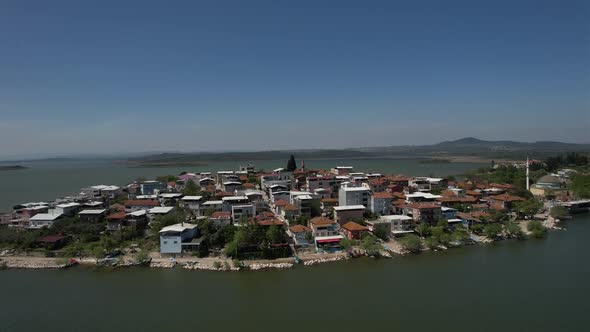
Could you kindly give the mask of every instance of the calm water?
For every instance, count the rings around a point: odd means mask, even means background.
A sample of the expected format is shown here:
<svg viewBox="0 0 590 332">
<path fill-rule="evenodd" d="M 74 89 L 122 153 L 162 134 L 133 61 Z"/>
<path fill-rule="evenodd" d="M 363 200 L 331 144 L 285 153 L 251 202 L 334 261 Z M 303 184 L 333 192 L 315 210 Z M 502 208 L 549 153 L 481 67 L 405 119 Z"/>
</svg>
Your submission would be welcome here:
<svg viewBox="0 0 590 332">
<path fill-rule="evenodd" d="M 111 272 L 98 272 L 80 268 L 61 271 L 42 271 L 12 270 L 0 271 L 1 298 L 0 305 L 0 331 L 152 331 L 199 330 L 208 331 L 263 330 L 358 331 L 364 329 L 400 331 L 581 331 L 590 324 L 590 316 L 587 312 L 590 295 L 590 251 L 587 240 L 590 233 L 590 215 L 585 215 L 568 222 L 568 231 L 554 231 L 547 240 L 512 241 L 427 254 L 383 260 L 363 259 L 308 268 L 300 267 L 287 271 L 224 273 L 195 271 L 134 269 Z"/>
<path fill-rule="evenodd" d="M 39 162 L 23 163 L 31 168 L 26 170 L 0 171 L 0 212 L 9 210 L 14 205 L 25 202 L 51 200 L 60 196 L 75 194 L 83 187 L 99 184 L 107 184 L 122 185 L 130 182 L 141 176 L 148 178 L 154 178 L 159 175 L 178 174 L 183 171 L 196 172 L 238 169 L 241 163 L 237 162 L 218 162 L 198 167 L 171 167 L 159 168 L 127 167 L 107 162 L 93 161 L 70 162 Z M 351 165 L 360 171 L 380 173 L 398 173 L 410 175 L 434 175 L 441 176 L 459 173 L 482 166 L 482 164 L 459 163 L 447 164 L 424 164 L 414 159 L 358 159 L 354 160 L 306 160 L 306 168 L 328 168 L 338 165 Z M 262 161 L 254 162 L 257 168 L 270 170 L 285 166 L 287 161 L 281 160 L 274 161 Z"/>
</svg>

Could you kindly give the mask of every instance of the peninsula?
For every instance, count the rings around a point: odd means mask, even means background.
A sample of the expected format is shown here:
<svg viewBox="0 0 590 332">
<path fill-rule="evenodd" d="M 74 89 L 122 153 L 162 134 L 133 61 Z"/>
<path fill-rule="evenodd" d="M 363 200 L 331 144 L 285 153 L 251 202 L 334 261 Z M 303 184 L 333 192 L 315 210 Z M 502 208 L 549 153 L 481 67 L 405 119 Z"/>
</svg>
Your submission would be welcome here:
<svg viewBox="0 0 590 332">
<path fill-rule="evenodd" d="M 81 189 L 78 195 L 58 198 L 51 202 L 20 203 L 10 212 L 0 216 L 0 265 L 9 268 L 40 268 L 63 267 L 79 264 L 106 266 L 132 266 L 171 267 L 179 264 L 188 269 L 226 270 L 288 268 L 298 263 L 310 265 L 362 256 L 388 257 L 430 250 L 446 250 L 453 247 L 510 239 L 543 238 L 549 228 L 561 228 L 559 222 L 571 213 L 586 212 L 590 209 L 590 181 L 588 156 L 576 153 L 504 164 L 495 163 L 467 174 L 446 177 L 416 176 L 362 172 L 349 165 L 335 166 L 331 169 L 307 169 L 303 161 L 298 165 L 292 154 L 285 167 L 267 171 L 256 170 L 254 165 L 247 164 L 236 170 L 165 175 L 152 180 L 140 180 L 124 185 L 96 185 Z"/>
</svg>

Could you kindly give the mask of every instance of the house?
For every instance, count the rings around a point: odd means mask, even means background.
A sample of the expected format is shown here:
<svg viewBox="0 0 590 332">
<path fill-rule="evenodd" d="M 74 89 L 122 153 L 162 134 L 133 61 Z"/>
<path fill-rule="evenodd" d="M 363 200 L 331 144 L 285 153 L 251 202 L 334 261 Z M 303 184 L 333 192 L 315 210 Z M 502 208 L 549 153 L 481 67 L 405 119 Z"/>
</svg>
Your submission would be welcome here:
<svg viewBox="0 0 590 332">
<path fill-rule="evenodd" d="M 354 168 L 353 166 L 336 166 L 331 170 L 333 174 L 340 176 L 345 176 L 350 174 Z"/>
<path fill-rule="evenodd" d="M 107 225 L 107 230 L 112 231 L 120 230 L 122 229 L 124 225 L 124 221 L 127 215 L 124 211 L 119 211 L 109 215 L 106 217 Z"/>
<path fill-rule="evenodd" d="M 442 206 L 441 209 L 441 217 L 444 219 L 448 220 L 455 219 L 456 217 L 457 209 Z"/>
<path fill-rule="evenodd" d="M 34 229 L 38 229 L 44 227 L 50 227 L 56 221 L 66 217 L 59 213 L 40 213 L 35 215 L 29 219 L 29 224 L 28 228 Z"/>
<path fill-rule="evenodd" d="M 368 230 L 374 234 L 378 234 L 380 232 L 386 236 L 391 233 L 392 229 L 392 224 L 390 220 L 386 220 L 379 219 L 375 220 L 366 220 L 365 222 L 367 225 Z"/>
<path fill-rule="evenodd" d="M 159 193 L 158 197 L 162 205 L 169 206 L 174 206 L 183 196 L 183 194 L 179 193 Z"/>
<path fill-rule="evenodd" d="M 54 210 L 56 215 L 57 214 L 61 214 L 65 217 L 74 217 L 81 207 L 82 206 L 78 203 L 70 202 L 72 203 L 57 204 Z"/>
<path fill-rule="evenodd" d="M 413 193 L 409 193 L 405 195 L 405 199 L 407 203 L 422 202 L 434 202 L 438 199 L 442 198 L 442 196 L 424 192 L 415 192 Z"/>
<path fill-rule="evenodd" d="M 146 199 L 142 199 L 144 200 L 126 200 L 124 203 L 125 211 L 130 212 L 141 210 L 148 210 L 152 208 L 160 206 L 160 202 L 156 200 Z"/>
<path fill-rule="evenodd" d="M 145 181 L 140 184 L 140 191 L 142 195 L 152 195 L 157 194 L 161 191 L 166 189 L 167 188 L 167 184 L 157 181 Z"/>
<path fill-rule="evenodd" d="M 314 239 L 314 243 L 317 249 L 332 250 L 340 248 L 339 243 L 344 237 L 339 234 L 339 228 L 337 223 L 333 220 L 323 217 L 315 217 L 310 220 L 310 226 Z"/>
<path fill-rule="evenodd" d="M 187 251 L 193 251 L 197 249 L 200 243 L 199 241 L 191 241 L 196 237 L 198 232 L 197 225 L 186 223 L 183 222 L 162 228 L 159 232 L 160 238 L 160 254 L 169 254 L 173 255 L 180 254 Z"/>
<path fill-rule="evenodd" d="M 404 215 L 389 215 L 387 216 L 383 216 L 379 217 L 379 222 L 390 223 L 391 234 L 394 236 L 407 233 L 410 233 L 414 231 L 415 223 L 412 217 Z"/>
<path fill-rule="evenodd" d="M 145 210 L 138 210 L 140 211 L 135 211 L 127 214 L 124 220 L 124 226 L 129 227 L 133 229 L 143 229 L 147 226 L 148 222 L 148 218 L 147 211 Z"/>
<path fill-rule="evenodd" d="M 238 190 L 243 190 L 243 185 L 241 182 L 237 181 L 226 181 L 228 182 L 223 182 L 223 190 L 227 192 L 234 193 Z"/>
<path fill-rule="evenodd" d="M 176 207 L 163 207 L 157 206 L 159 207 L 154 207 L 150 209 L 147 211 L 148 217 L 151 220 L 155 219 L 154 218 L 166 215 L 174 211 Z"/>
<path fill-rule="evenodd" d="M 406 206 L 405 210 L 407 215 L 412 216 L 413 220 L 418 223 L 436 224 L 441 218 L 441 207 L 437 204 L 425 202 L 415 202 L 417 203 L 412 203 Z"/>
<path fill-rule="evenodd" d="M 213 224 L 217 227 L 220 227 L 228 225 L 232 223 L 232 216 L 231 212 L 223 211 L 216 211 L 209 218 Z"/>
<path fill-rule="evenodd" d="M 361 239 L 362 235 L 368 231 L 368 228 L 355 222 L 351 221 L 350 221 L 341 226 L 343 231 L 349 239 L 357 239 L 355 240 Z"/>
<path fill-rule="evenodd" d="M 80 221 L 89 222 L 98 222 L 103 221 L 107 211 L 106 209 L 87 209 L 89 210 L 84 210 L 80 212 L 79 212 L 78 216 L 79 214 Z"/>
<path fill-rule="evenodd" d="M 202 188 L 207 188 L 207 187 L 215 185 L 215 181 L 214 179 L 209 177 L 204 177 L 206 178 L 201 178 L 199 181 L 199 186 Z"/>
<path fill-rule="evenodd" d="M 361 205 L 352 205 L 350 206 L 338 206 L 334 207 L 334 219 L 338 224 L 342 225 L 349 221 L 361 221 L 365 218 L 363 217 L 365 210 L 365 206 Z"/>
<path fill-rule="evenodd" d="M 292 237 L 296 245 L 302 246 L 309 245 L 311 244 L 310 240 L 311 238 L 312 229 L 303 225 L 295 225 L 291 227 L 289 227 L 287 232 L 290 237 Z"/>
<path fill-rule="evenodd" d="M 374 192 L 370 197 L 370 201 L 369 208 L 371 212 L 380 215 L 388 215 L 392 213 L 391 209 L 393 201 L 396 197 L 392 193 L 388 192 Z"/>
<path fill-rule="evenodd" d="M 338 206 L 338 199 L 336 198 L 325 198 L 321 199 L 321 209 L 323 213 L 327 213 L 328 211 L 332 211 L 332 209 L 336 206 Z"/>
<path fill-rule="evenodd" d="M 338 179 L 334 176 L 330 175 L 325 176 L 321 175 L 316 176 L 311 176 L 306 178 L 306 186 L 307 190 L 312 192 L 317 189 L 321 189 L 328 190 L 332 193 L 338 192 L 340 185 L 343 181 L 342 179 Z"/>
<path fill-rule="evenodd" d="M 207 214 L 209 215 L 216 211 L 222 211 L 223 207 L 223 201 L 221 200 L 210 200 L 212 201 L 207 201 L 201 204 L 201 208 L 202 210 L 201 214 Z"/>
<path fill-rule="evenodd" d="M 180 199 L 179 205 L 184 208 L 186 208 L 192 211 L 198 216 L 200 215 L 201 205 L 203 202 L 203 196 L 185 196 Z"/>
<path fill-rule="evenodd" d="M 234 223 L 237 223 L 241 221 L 246 220 L 256 215 L 256 209 L 254 205 L 252 204 L 242 204 L 240 205 L 231 205 L 231 213 L 232 219 Z"/>
<path fill-rule="evenodd" d="M 62 234 L 58 234 L 54 235 L 49 235 L 41 238 L 36 241 L 41 244 L 44 247 L 51 250 L 59 249 L 65 245 L 69 239 L 69 236 L 66 236 Z"/>
<path fill-rule="evenodd" d="M 514 203 L 522 202 L 526 200 L 526 199 L 518 196 L 514 196 L 509 194 L 499 194 L 501 195 L 490 196 L 485 199 L 491 207 L 495 208 L 499 210 L 507 210 L 512 209 Z"/>
<path fill-rule="evenodd" d="M 276 170 L 278 171 L 268 174 L 262 174 L 260 177 L 262 191 L 263 190 L 267 191 L 270 186 L 275 185 L 281 185 L 289 188 L 291 187 L 292 175 L 290 172 Z"/>
</svg>

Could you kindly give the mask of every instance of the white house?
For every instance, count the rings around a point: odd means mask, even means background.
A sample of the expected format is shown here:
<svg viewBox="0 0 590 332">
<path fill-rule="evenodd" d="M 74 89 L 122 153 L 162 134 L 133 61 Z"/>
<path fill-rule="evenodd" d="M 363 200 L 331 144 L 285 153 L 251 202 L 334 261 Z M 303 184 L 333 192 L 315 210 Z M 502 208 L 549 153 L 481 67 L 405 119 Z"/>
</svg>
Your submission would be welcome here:
<svg viewBox="0 0 590 332">
<path fill-rule="evenodd" d="M 36 229 L 44 227 L 50 227 L 55 221 L 60 219 L 63 218 L 63 215 L 59 213 L 54 214 L 50 213 L 40 213 L 35 215 L 29 219 L 29 224 L 28 228 Z"/>
<path fill-rule="evenodd" d="M 197 244 L 190 241 L 197 235 L 197 225 L 186 223 L 179 223 L 162 228 L 159 233 L 160 237 L 160 254 L 180 254 L 184 251 L 192 251 Z"/>
</svg>

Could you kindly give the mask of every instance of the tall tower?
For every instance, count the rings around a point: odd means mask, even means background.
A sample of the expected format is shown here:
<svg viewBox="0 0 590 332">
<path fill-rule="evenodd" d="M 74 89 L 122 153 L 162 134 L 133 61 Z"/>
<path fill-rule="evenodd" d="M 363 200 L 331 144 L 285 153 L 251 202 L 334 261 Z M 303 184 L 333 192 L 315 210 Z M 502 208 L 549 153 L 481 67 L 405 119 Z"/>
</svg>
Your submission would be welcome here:
<svg viewBox="0 0 590 332">
<path fill-rule="evenodd" d="M 530 189 L 529 171 L 529 158 L 527 155 L 526 166 L 526 190 L 529 191 Z"/>
</svg>

